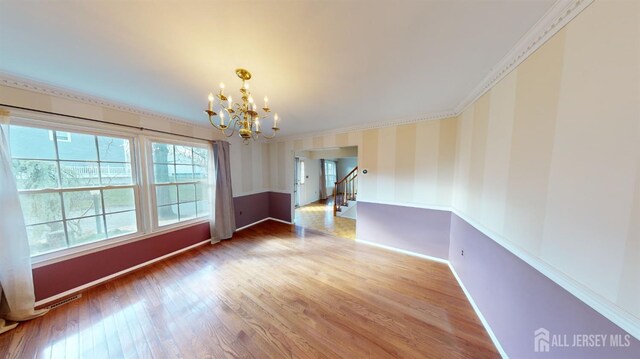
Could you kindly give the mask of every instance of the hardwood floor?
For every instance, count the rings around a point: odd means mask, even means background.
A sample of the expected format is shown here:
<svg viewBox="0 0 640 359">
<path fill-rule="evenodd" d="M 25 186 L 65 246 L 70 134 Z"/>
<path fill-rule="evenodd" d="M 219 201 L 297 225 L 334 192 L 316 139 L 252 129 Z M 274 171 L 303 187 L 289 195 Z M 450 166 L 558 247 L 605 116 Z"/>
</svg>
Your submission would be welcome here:
<svg viewBox="0 0 640 359">
<path fill-rule="evenodd" d="M 333 199 L 327 200 L 320 200 L 295 209 L 295 224 L 302 227 L 318 231 L 342 238 L 352 239 L 356 239 L 356 219 L 341 217 L 333 215 Z"/>
<path fill-rule="evenodd" d="M 237 233 L 233 240 L 214 245 L 205 245 L 88 290 L 81 299 L 54 309 L 45 316 L 22 324 L 16 329 L 0 336 L 0 356 L 12 358 L 246 358 L 491 358 L 500 357 L 447 265 L 391 252 L 345 239 L 329 237 L 284 224 L 268 221 Z"/>
</svg>

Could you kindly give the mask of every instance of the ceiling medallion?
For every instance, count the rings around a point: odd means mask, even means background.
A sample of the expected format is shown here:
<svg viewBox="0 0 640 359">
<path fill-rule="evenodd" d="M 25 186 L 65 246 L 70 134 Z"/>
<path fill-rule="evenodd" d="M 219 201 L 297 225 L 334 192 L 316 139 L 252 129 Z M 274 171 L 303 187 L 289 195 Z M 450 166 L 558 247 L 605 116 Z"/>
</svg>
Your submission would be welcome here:
<svg viewBox="0 0 640 359">
<path fill-rule="evenodd" d="M 232 97 L 224 95 L 224 84 L 220 82 L 220 89 L 218 94 L 214 96 L 211 92 L 208 97 L 208 108 L 203 112 L 207 113 L 211 125 L 222 132 L 227 137 L 231 137 L 237 130 L 240 137 L 243 138 L 245 144 L 248 144 L 249 139 L 257 139 L 261 136 L 268 139 L 274 138 L 279 129 L 278 124 L 279 118 L 276 112 L 273 117 L 273 133 L 269 136 L 262 134 L 260 121 L 270 116 L 271 110 L 268 105 L 268 98 L 264 96 L 264 105 L 262 108 L 263 114 L 259 115 L 257 106 L 249 90 L 249 85 L 248 81 L 252 76 L 247 69 L 236 69 L 236 74 L 242 81 L 242 86 L 240 89 L 242 103 L 233 103 Z M 214 101 L 216 97 L 219 101 L 220 110 L 219 114 L 214 111 Z M 219 116 L 219 124 L 214 123 L 213 117 Z M 228 123 L 225 123 L 225 111 L 228 117 Z"/>
</svg>

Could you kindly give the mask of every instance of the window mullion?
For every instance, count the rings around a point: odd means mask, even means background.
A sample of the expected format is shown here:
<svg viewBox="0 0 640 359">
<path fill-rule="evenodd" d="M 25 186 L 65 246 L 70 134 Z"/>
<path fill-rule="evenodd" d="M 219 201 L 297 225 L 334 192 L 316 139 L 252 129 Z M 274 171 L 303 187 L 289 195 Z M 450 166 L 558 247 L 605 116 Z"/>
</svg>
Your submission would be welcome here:
<svg viewBox="0 0 640 359">
<path fill-rule="evenodd" d="M 69 235 L 67 227 L 67 221 L 65 212 L 64 203 L 63 192 L 59 192 L 59 195 L 61 203 L 62 220 L 64 232 L 65 232 L 65 239 L 66 247 L 70 249 L 69 236 Z"/>
</svg>

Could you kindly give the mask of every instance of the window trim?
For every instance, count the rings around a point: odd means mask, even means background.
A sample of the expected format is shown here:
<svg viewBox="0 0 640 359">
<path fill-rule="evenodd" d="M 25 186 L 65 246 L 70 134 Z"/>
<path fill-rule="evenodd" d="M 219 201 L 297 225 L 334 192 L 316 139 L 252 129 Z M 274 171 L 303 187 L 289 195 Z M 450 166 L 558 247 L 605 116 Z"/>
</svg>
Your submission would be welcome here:
<svg viewBox="0 0 640 359">
<path fill-rule="evenodd" d="M 59 250 L 36 255 L 30 257 L 33 269 L 44 266 L 112 248 L 129 243 L 147 239 L 209 222 L 209 218 L 197 218 L 157 228 L 152 225 L 152 214 L 153 206 L 150 193 L 150 182 L 151 178 L 148 166 L 151 161 L 146 160 L 151 156 L 146 146 L 152 141 L 167 141 L 195 147 L 207 148 L 210 158 L 213 158 L 212 148 L 209 141 L 193 139 L 188 141 L 181 137 L 164 134 L 147 135 L 142 129 L 121 127 L 116 124 L 94 123 L 89 124 L 85 121 L 51 114 L 45 114 L 24 110 L 11 110 L 9 125 L 32 127 L 48 130 L 57 130 L 85 134 L 110 136 L 130 139 L 131 147 L 132 170 L 136 173 L 137 183 L 133 185 L 136 199 L 136 217 L 138 221 L 139 232 L 109 239 L 101 240 Z"/>
<path fill-rule="evenodd" d="M 206 219 L 208 221 L 213 209 L 211 208 L 208 216 L 192 218 L 184 221 L 180 221 L 160 226 L 158 222 L 157 207 L 158 209 L 155 185 L 176 185 L 194 183 L 202 183 L 202 181 L 174 182 L 155 184 L 153 164 L 154 166 L 152 147 L 153 143 L 160 143 L 183 146 L 196 147 L 206 149 L 209 157 L 207 172 L 208 183 L 212 174 L 211 163 L 211 159 L 213 155 L 212 147 L 209 143 L 196 141 L 192 142 L 181 140 L 174 140 L 161 137 L 151 136 L 146 136 L 144 146 L 147 154 L 147 158 L 145 165 L 148 176 L 148 189 L 147 193 L 149 197 L 149 206 L 148 210 L 151 227 L 151 232 L 174 228 L 182 224 L 195 223 Z"/>
<path fill-rule="evenodd" d="M 146 233 L 145 229 L 142 223 L 142 218 L 141 211 L 136 209 L 142 208 L 142 202 L 140 196 L 142 186 L 136 151 L 136 144 L 137 138 L 128 133 L 120 133 L 113 131 L 90 128 L 75 129 L 75 126 L 60 124 L 53 122 L 42 123 L 42 121 L 30 119 L 26 119 L 20 116 L 12 116 L 10 121 L 9 126 L 16 126 L 36 128 L 49 131 L 50 136 L 56 131 L 81 134 L 94 136 L 111 137 L 129 140 L 130 163 L 132 172 L 132 184 L 99 186 L 94 186 L 72 187 L 68 188 L 62 187 L 62 177 L 58 178 L 60 182 L 58 188 L 49 188 L 18 190 L 18 194 L 30 194 L 57 193 L 61 195 L 62 217 L 60 221 L 63 223 L 65 234 L 65 241 L 69 241 L 66 223 L 67 219 L 64 210 L 64 204 L 62 201 L 62 194 L 68 192 L 74 192 L 94 190 L 98 190 L 102 191 L 112 189 L 132 188 L 134 193 L 135 211 L 137 228 L 135 232 L 111 238 L 106 238 L 83 244 L 51 251 L 30 256 L 33 263 L 42 257 L 54 256 L 58 254 L 62 255 L 74 249 L 98 243 L 109 242 L 125 237 L 134 237 L 142 235 Z M 58 168 L 58 174 L 60 177 L 60 162 L 66 161 L 59 158 L 57 140 L 53 138 L 57 158 L 53 160 Z M 69 162 L 86 162 L 97 163 L 99 168 L 101 163 L 98 152 L 96 161 L 73 161 L 69 160 Z M 107 213 L 101 213 L 103 223 L 105 223 Z M 117 163 L 114 161 L 103 161 L 106 163 Z M 98 145 L 96 141 L 96 151 L 99 151 Z"/>
</svg>

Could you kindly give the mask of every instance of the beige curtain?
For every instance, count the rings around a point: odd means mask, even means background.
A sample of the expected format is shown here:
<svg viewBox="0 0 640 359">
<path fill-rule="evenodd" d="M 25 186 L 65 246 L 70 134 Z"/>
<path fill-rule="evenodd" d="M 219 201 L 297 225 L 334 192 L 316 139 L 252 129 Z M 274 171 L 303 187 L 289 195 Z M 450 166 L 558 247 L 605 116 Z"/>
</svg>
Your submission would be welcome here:
<svg viewBox="0 0 640 359">
<path fill-rule="evenodd" d="M 212 185 L 213 189 L 211 194 L 212 204 L 212 217 L 210 221 L 210 229 L 212 241 L 216 242 L 220 240 L 230 239 L 235 231 L 236 227 L 235 222 L 235 213 L 233 201 L 230 165 L 230 144 L 225 141 L 215 141 L 213 144 L 213 154 L 211 166 L 214 170 L 213 176 L 210 177 L 213 181 Z"/>
<path fill-rule="evenodd" d="M 28 320 L 44 314 L 48 310 L 34 310 L 35 298 L 29 247 L 26 229 L 16 184 L 12 171 L 8 132 L 8 113 L 0 109 L 0 204 L 0 265 L 0 334 L 18 326 L 16 322 Z"/>
</svg>

